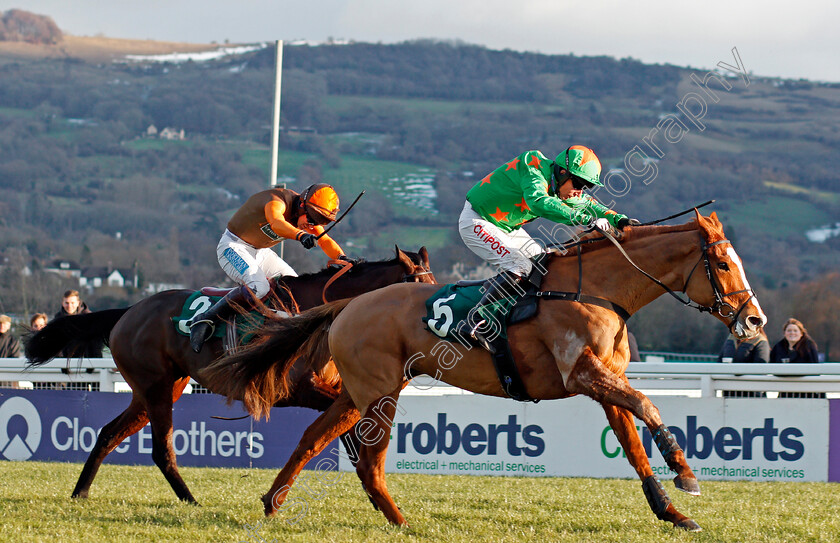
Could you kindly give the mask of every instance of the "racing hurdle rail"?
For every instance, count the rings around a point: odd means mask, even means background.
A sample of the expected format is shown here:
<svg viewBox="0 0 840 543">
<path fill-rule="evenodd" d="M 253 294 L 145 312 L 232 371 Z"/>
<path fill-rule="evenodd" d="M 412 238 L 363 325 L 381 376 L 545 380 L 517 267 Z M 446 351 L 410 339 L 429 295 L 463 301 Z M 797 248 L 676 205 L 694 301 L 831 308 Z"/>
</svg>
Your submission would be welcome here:
<svg viewBox="0 0 840 543">
<path fill-rule="evenodd" d="M 626 372 L 632 386 L 649 394 L 686 395 L 696 397 L 714 397 L 723 391 L 817 392 L 827 392 L 832 397 L 840 397 L 840 363 L 798 364 L 771 364 L 657 361 L 630 363 Z M 65 384 L 65 388 L 117 392 L 130 390 L 110 358 L 53 360 L 43 366 L 25 370 L 25 358 L 0 358 L 0 387 L 33 388 L 38 383 Z M 421 376 L 414 385 L 406 388 L 403 394 L 432 395 L 471 394 L 455 387 Z M 191 392 L 205 391 L 195 381 L 191 380 Z"/>
</svg>

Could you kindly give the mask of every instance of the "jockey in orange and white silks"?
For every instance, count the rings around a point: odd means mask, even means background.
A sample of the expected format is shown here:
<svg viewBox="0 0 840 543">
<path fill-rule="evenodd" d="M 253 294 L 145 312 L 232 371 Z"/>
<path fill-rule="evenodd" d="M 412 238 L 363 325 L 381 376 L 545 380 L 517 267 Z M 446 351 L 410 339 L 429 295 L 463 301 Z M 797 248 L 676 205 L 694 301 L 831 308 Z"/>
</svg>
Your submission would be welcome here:
<svg viewBox="0 0 840 543">
<path fill-rule="evenodd" d="M 252 195 L 231 218 L 217 248 L 218 262 L 227 275 L 237 283 L 247 285 L 259 299 L 263 297 L 270 291 L 269 278 L 286 275 L 297 276 L 296 272 L 270 248 L 286 239 L 294 239 L 310 250 L 316 243 L 333 260 L 343 257 L 345 253 L 336 242 L 326 235 L 316 240 L 317 236 L 323 233 L 325 225 L 335 220 L 339 204 L 339 197 L 330 185 L 316 183 L 299 194 L 289 189 L 276 188 L 263 191 Z"/>
<path fill-rule="evenodd" d="M 324 226 L 335 220 L 339 205 L 339 198 L 332 186 L 325 184 L 314 184 L 299 194 L 289 189 L 275 188 L 253 194 L 231 218 L 217 246 L 218 262 L 228 277 L 240 285 L 203 313 L 197 314 L 189 321 L 191 346 L 195 352 L 200 352 L 203 344 L 213 334 L 216 322 L 229 316 L 235 305 L 249 307 L 270 293 L 270 278 L 286 275 L 297 276 L 296 272 L 270 248 L 287 238 L 297 240 L 308 250 L 317 244 L 331 259 L 351 261 L 336 242 L 324 233 Z"/>
</svg>

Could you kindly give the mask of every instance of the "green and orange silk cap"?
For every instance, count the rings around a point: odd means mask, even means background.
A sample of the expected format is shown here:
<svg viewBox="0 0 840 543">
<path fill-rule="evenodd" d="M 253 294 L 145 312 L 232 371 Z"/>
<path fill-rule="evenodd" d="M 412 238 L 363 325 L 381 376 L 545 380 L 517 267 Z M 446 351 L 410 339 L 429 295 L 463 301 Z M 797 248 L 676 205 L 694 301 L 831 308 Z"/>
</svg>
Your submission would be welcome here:
<svg viewBox="0 0 840 543">
<path fill-rule="evenodd" d="M 561 167 L 566 169 L 572 175 L 580 178 L 589 183 L 599 186 L 603 186 L 599 179 L 602 168 L 599 160 L 595 153 L 590 148 L 579 145 L 573 145 L 556 157 L 555 163 Z"/>
</svg>

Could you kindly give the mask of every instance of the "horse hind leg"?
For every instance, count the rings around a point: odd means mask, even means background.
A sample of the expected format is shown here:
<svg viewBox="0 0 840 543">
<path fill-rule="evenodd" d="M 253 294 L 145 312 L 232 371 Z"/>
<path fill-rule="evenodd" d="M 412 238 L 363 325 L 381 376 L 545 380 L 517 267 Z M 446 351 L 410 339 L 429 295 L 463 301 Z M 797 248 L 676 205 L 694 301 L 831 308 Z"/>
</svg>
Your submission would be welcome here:
<svg viewBox="0 0 840 543">
<path fill-rule="evenodd" d="M 384 396 L 372 403 L 366 410 L 365 416 L 356 427 L 362 444 L 356 469 L 359 477 L 369 496 L 374 503 L 385 516 L 388 521 L 395 525 L 408 526 L 407 522 L 387 490 L 384 467 L 392 422 L 395 414 L 400 388 L 390 395 Z"/>
<path fill-rule="evenodd" d="M 653 474 L 644 448 L 639 437 L 632 414 L 626 409 L 607 404 L 602 404 L 609 422 L 630 463 L 634 468 L 642 482 L 644 493 L 651 509 L 660 520 L 671 522 L 677 527 L 692 531 L 701 531 L 700 526 L 694 521 L 679 512 L 671 502 L 662 486 Z"/>
<path fill-rule="evenodd" d="M 284 506 L 288 494 L 297 477 L 304 466 L 338 436 L 348 431 L 360 418 L 358 411 L 347 393 L 343 392 L 338 397 L 333 404 L 312 423 L 305 431 L 298 445 L 276 478 L 270 489 L 262 498 L 266 516 L 274 516 L 282 507 L 284 511 L 293 509 L 296 504 L 294 500 Z M 353 451 L 347 452 L 353 457 Z"/>
<path fill-rule="evenodd" d="M 134 398 L 128 408 L 117 417 L 103 427 L 95 444 L 83 468 L 72 494 L 72 498 L 88 498 L 90 487 L 105 457 L 109 454 L 127 437 L 134 434 L 142 428 L 149 420 L 146 411 L 138 399 Z"/>
</svg>

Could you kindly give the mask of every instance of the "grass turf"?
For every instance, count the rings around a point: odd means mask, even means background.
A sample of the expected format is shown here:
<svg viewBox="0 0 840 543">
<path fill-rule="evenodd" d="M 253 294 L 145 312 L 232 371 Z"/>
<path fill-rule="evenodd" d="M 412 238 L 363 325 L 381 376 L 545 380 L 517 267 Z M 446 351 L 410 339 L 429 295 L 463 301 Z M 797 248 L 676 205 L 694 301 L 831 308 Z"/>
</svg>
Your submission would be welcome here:
<svg viewBox="0 0 840 543">
<path fill-rule="evenodd" d="M 670 481 L 664 484 L 678 509 L 695 519 L 705 530 L 698 534 L 684 533 L 655 518 L 647 506 L 638 480 L 567 478 L 510 478 L 389 474 L 389 489 L 411 525 L 408 529 L 389 526 L 382 515 L 369 505 L 354 474 L 344 473 L 333 486 L 317 485 L 313 472 L 303 472 L 311 490 L 307 492 L 299 483 L 288 496 L 298 505 L 271 520 L 264 519 L 259 499 L 276 475 L 274 470 L 184 468 L 180 471 L 202 506 L 180 503 L 155 467 L 104 465 L 86 501 L 68 498 L 82 467 L 78 464 L 26 462 L 4 462 L 0 508 L 3 524 L 0 540 L 33 542 L 90 541 L 398 541 L 497 542 L 506 541 L 612 541 L 631 542 L 662 541 L 834 542 L 840 539 L 840 485 L 823 483 L 700 482 L 704 495 L 696 499 L 676 491 Z"/>
</svg>

